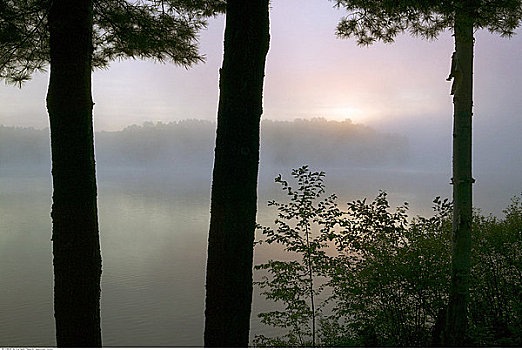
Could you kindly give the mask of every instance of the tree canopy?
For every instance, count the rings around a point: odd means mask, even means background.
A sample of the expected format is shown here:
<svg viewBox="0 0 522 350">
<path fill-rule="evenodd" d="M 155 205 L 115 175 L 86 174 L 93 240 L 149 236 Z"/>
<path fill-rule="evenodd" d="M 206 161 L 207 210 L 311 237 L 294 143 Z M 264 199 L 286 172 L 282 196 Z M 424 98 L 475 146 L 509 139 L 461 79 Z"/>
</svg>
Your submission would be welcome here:
<svg viewBox="0 0 522 350">
<path fill-rule="evenodd" d="M 469 1 L 455 0 L 374 0 L 370 1 L 362 0 L 336 0 L 336 6 L 344 8 L 349 11 L 348 15 L 342 18 L 337 28 L 337 35 L 342 38 L 355 37 L 360 45 L 369 45 L 377 41 L 392 43 L 398 34 L 405 33 L 429 39 L 434 39 L 443 31 L 454 26 L 456 12 L 460 9 L 466 8 L 474 22 L 474 29 L 486 29 L 493 33 L 508 37 L 515 34 L 515 30 L 520 24 L 522 16 L 522 0 L 473 0 Z"/>
<path fill-rule="evenodd" d="M 112 60 L 128 58 L 151 59 L 162 62 L 169 61 L 175 64 L 187 67 L 203 60 L 204 56 L 197 51 L 198 31 L 206 26 L 206 18 L 224 10 L 225 0 L 101 0 L 94 2 L 93 15 L 94 19 L 93 36 L 93 68 L 106 68 Z M 9 83 L 20 85 L 31 77 L 33 71 L 44 71 L 49 63 L 49 40 L 48 17 L 51 0 L 0 0 L 0 78 Z"/>
</svg>

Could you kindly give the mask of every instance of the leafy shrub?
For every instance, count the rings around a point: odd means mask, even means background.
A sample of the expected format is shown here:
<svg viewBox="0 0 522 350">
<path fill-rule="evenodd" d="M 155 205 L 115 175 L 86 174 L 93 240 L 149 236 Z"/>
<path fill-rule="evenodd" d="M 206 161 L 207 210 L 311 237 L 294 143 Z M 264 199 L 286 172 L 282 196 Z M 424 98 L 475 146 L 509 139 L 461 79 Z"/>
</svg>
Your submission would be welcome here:
<svg viewBox="0 0 522 350">
<path fill-rule="evenodd" d="M 271 200 L 268 206 L 275 206 L 279 213 L 275 223 L 277 227 L 275 230 L 269 227 L 260 227 L 266 239 L 256 242 L 260 244 L 281 244 L 292 257 L 288 260 L 270 260 L 265 264 L 258 265 L 254 268 L 268 272 L 260 281 L 255 282 L 263 291 L 262 293 L 267 299 L 282 303 L 285 308 L 281 311 L 273 311 L 259 314 L 262 323 L 275 327 L 287 329 L 287 333 L 280 337 L 271 338 L 257 335 L 253 341 L 256 346 L 316 346 L 316 322 L 321 316 L 321 309 L 316 303 L 317 296 L 323 292 L 325 284 L 318 280 L 326 276 L 328 260 L 325 249 L 336 225 L 336 217 L 341 215 L 335 203 L 335 196 L 319 199 L 324 193 L 323 172 L 310 172 L 306 166 L 292 171 L 298 187 L 293 187 L 280 176 L 274 180 L 280 184 L 289 197 L 289 204 L 282 204 Z"/>
<path fill-rule="evenodd" d="M 255 267 L 266 274 L 257 283 L 265 297 L 283 305 L 281 309 L 260 314 L 262 323 L 288 331 L 280 337 L 255 336 L 254 346 L 411 346 L 440 346 L 440 335 L 445 319 L 445 308 L 448 298 L 450 273 L 451 203 L 437 197 L 434 201 L 434 215 L 428 218 L 417 217 L 408 222 L 407 203 L 391 211 L 386 192 L 380 192 L 374 201 L 359 200 L 349 203 L 344 211 L 338 207 L 335 195 L 324 197 L 324 173 L 311 171 L 305 166 L 291 172 L 296 184 L 295 189 L 280 176 L 276 180 L 288 195 L 289 202 L 285 204 L 272 201 L 268 204 L 277 208 L 276 229 L 261 227 L 264 238 L 259 243 L 282 245 L 291 258 L 284 260 L 271 260 Z M 501 220 L 475 212 L 473 226 L 472 286 L 470 292 L 469 315 L 469 336 L 477 346 L 521 346 L 522 297 L 522 201 L 516 196 Z"/>
</svg>

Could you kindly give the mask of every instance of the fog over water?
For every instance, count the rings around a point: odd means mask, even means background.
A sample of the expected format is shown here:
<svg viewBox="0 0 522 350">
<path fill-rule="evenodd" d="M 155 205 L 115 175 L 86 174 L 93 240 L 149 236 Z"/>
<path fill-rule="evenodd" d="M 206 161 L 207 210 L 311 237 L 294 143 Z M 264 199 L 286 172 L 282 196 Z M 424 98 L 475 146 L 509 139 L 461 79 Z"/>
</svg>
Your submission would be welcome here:
<svg viewBox="0 0 522 350">
<path fill-rule="evenodd" d="M 286 121 L 263 120 L 261 129 L 260 194 L 267 188 L 276 188 L 272 179 L 280 173 L 289 174 L 291 169 L 307 164 L 313 169 L 325 171 L 327 183 L 337 184 L 330 191 L 347 198 L 372 197 L 380 188 L 392 193 L 400 193 L 401 199 L 389 197 L 399 205 L 404 196 L 419 213 L 426 214 L 433 196 L 451 197 L 451 150 L 452 134 L 451 115 L 444 118 L 431 118 L 420 116 L 398 120 L 384 120 L 376 126 L 368 126 L 349 121 L 328 121 L 321 118 Z M 143 186 L 154 186 L 154 178 L 167 178 L 184 184 L 185 188 L 209 190 L 212 169 L 215 132 L 215 123 L 203 120 L 189 119 L 183 121 L 164 123 L 147 122 L 142 125 L 133 125 L 116 132 L 97 131 L 95 139 L 98 181 L 101 187 L 105 177 L 136 178 L 137 174 L 143 174 Z M 522 140 L 519 136 L 522 121 L 513 118 L 511 127 L 496 124 L 487 118 L 475 117 L 473 153 L 474 192 L 475 206 L 488 213 L 499 215 L 511 196 L 522 192 Z M 47 176 L 50 165 L 49 129 L 0 127 L 0 175 L 37 174 Z M 422 200 L 410 200 L 423 193 Z M 189 172 L 191 176 L 184 176 L 182 172 Z M 46 171 L 35 172 L 37 167 Z M 145 176 L 150 176 L 151 181 L 146 181 Z"/>
<path fill-rule="evenodd" d="M 136 125 L 117 132 L 98 132 L 95 137 L 97 162 L 99 217 L 103 264 L 102 287 L 102 333 L 105 346 L 199 346 L 203 345 L 204 284 L 215 123 L 201 120 L 187 120 L 182 122 Z M 268 199 L 284 200 L 285 196 L 272 180 L 280 173 L 289 178 L 290 169 L 306 164 L 312 169 L 326 171 L 327 193 L 338 193 L 341 208 L 348 201 L 367 197 L 372 200 L 380 189 L 387 190 L 392 207 L 409 201 L 412 215 L 430 215 L 431 199 L 438 196 L 451 198 L 451 125 L 440 121 L 411 120 L 401 124 L 383 123 L 377 128 L 345 121 L 341 122 L 316 119 L 291 121 L 263 121 L 259 184 L 258 223 L 270 225 L 275 218 L 273 209 L 266 206 Z M 0 276 L 4 286 L 0 292 L 0 344 L 16 346 L 55 346 L 52 303 L 52 266 L 50 205 L 52 190 L 50 170 L 49 131 L 23 128 L 0 127 Z M 475 138 L 475 206 L 499 216 L 511 197 L 522 192 L 520 139 L 513 136 L 518 130 L 508 130 L 499 138 L 490 138 L 495 129 L 483 128 L 479 121 Z M 251 335 L 272 333 L 261 325 L 256 313 L 273 308 L 255 291 Z M 255 252 L 255 262 L 260 263 L 278 253 L 261 245 Z"/>
</svg>

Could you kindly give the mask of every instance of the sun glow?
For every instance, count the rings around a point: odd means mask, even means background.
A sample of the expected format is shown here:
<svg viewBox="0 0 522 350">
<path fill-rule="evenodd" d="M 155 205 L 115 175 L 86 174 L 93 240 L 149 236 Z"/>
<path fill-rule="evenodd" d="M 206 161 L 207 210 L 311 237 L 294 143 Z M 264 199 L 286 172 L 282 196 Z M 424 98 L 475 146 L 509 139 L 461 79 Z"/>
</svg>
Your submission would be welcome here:
<svg viewBox="0 0 522 350">
<path fill-rule="evenodd" d="M 349 119 L 356 123 L 363 123 L 366 119 L 365 113 L 362 109 L 354 107 L 335 107 L 333 108 L 329 108 L 322 111 L 322 115 L 323 113 L 327 119 L 331 119 L 341 121 Z"/>
</svg>

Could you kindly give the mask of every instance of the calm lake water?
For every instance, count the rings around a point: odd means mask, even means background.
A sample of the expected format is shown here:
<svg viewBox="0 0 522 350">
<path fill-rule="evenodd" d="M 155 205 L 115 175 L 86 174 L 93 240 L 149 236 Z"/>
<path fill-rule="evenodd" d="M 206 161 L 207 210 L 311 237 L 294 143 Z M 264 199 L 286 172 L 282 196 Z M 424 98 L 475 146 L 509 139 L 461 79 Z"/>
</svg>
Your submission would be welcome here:
<svg viewBox="0 0 522 350">
<path fill-rule="evenodd" d="M 204 288 L 207 236 L 209 223 L 210 169 L 198 170 L 189 169 L 157 173 L 135 169 L 111 170 L 98 168 L 99 206 L 99 219 L 103 264 L 101 309 L 103 346 L 203 346 Z M 53 287 L 50 208 L 51 204 L 51 180 L 48 169 L 32 172 L 4 172 L 0 174 L 0 278 L 2 285 L 0 292 L 0 346 L 56 346 L 53 313 Z M 450 197 L 449 174 L 366 169 L 348 171 L 339 169 L 330 171 L 335 175 L 327 178 L 327 193 L 338 193 L 340 204 L 365 197 L 374 198 L 379 189 L 386 189 L 393 206 L 409 201 L 412 214 L 429 215 L 433 196 Z M 273 180 L 278 172 L 262 169 L 260 176 L 258 222 L 267 225 L 274 220 L 274 212 L 265 205 L 268 199 L 284 199 Z M 256 314 L 273 307 L 255 292 L 251 334 L 274 334 L 260 324 Z M 483 197 L 489 196 L 491 206 L 502 209 L 518 189 L 511 186 L 491 197 L 486 191 Z M 267 247 L 256 248 L 255 262 L 259 263 L 278 254 Z"/>
</svg>

